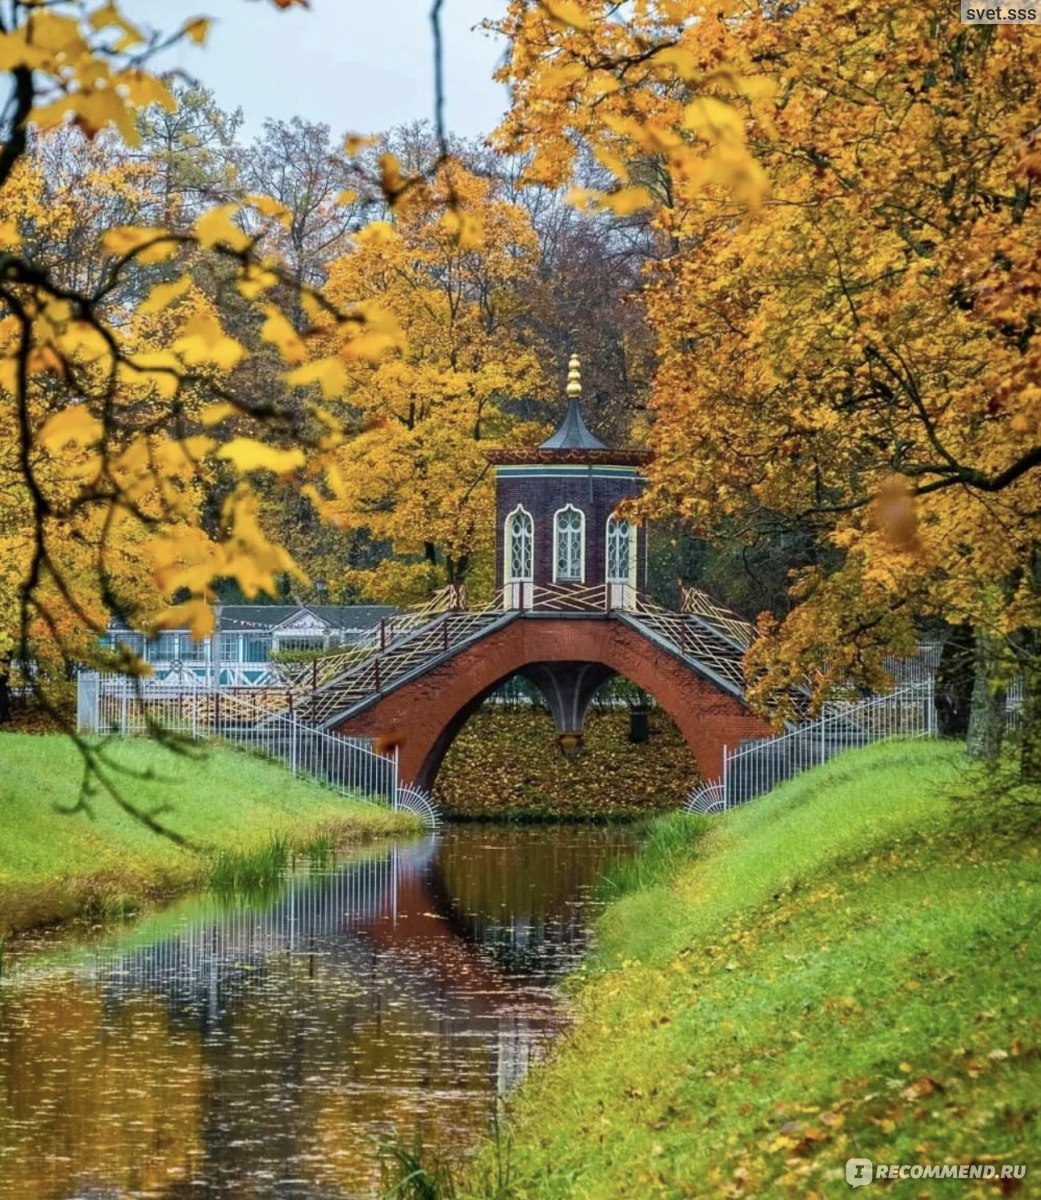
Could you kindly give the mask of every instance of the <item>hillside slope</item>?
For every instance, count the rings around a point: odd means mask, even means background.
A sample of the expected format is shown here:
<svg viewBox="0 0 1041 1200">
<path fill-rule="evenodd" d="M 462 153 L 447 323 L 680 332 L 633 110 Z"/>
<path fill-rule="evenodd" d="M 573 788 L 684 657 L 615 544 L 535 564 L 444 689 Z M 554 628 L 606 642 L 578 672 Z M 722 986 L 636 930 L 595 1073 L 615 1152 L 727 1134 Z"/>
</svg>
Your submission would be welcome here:
<svg viewBox="0 0 1041 1200">
<path fill-rule="evenodd" d="M 653 841 L 646 860 L 620 882 L 636 889 L 610 907 L 601 925 L 599 957 L 577 988 L 577 1025 L 546 1067 L 535 1070 L 511 1106 L 508 1187 L 485 1187 L 505 1166 L 505 1143 L 487 1147 L 466 1184 L 467 1194 L 593 1200 L 657 1197 L 826 1196 L 845 1194 L 844 1163 L 856 1155 L 887 1163 L 1026 1163 L 1034 1177 L 1018 1183 L 898 1181 L 885 1194 L 897 1196 L 1036 1194 L 1041 1167 L 1038 1113 L 1041 1090 L 1041 874 L 1035 816 L 950 798 L 964 785 L 964 762 L 955 746 L 903 742 L 855 752 L 796 779 L 740 811 L 687 826 L 687 862 L 679 870 L 656 866 L 654 857 L 677 841 L 677 819 Z"/>
<path fill-rule="evenodd" d="M 109 742 L 108 754 L 125 772 L 115 777 L 123 795 L 189 843 L 188 848 L 155 833 L 120 809 L 107 794 L 92 797 L 90 812 L 70 812 L 79 794 L 83 763 L 73 742 L 64 736 L 4 733 L 0 735 L 0 934 L 92 910 L 106 910 L 182 888 L 206 878 L 211 854 L 219 850 L 248 851 L 280 837 L 297 846 L 320 834 L 339 840 L 419 832 L 413 817 L 346 799 L 305 779 L 294 778 L 284 766 L 231 748 L 206 747 L 191 756 L 175 755 L 144 739 Z"/>
</svg>

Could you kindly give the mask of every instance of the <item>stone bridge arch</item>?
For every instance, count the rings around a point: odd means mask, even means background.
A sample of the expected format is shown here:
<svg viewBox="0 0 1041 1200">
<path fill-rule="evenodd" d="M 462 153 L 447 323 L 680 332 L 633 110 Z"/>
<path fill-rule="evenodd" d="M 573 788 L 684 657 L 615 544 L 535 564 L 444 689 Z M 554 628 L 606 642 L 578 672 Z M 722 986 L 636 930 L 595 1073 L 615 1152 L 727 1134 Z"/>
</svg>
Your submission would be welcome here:
<svg viewBox="0 0 1041 1200">
<path fill-rule="evenodd" d="M 627 623 L 610 616 L 572 616 L 532 614 L 518 617 L 387 693 L 374 698 L 365 708 L 332 725 L 341 735 L 390 739 L 399 745 L 400 778 L 430 790 L 448 747 L 478 705 L 506 679 L 542 664 L 589 664 L 598 668 L 589 678 L 618 673 L 651 695 L 678 727 L 705 779 L 721 775 L 723 745 L 735 745 L 742 737 L 765 736 L 771 731 L 741 700 L 691 669 L 689 665 Z"/>
</svg>

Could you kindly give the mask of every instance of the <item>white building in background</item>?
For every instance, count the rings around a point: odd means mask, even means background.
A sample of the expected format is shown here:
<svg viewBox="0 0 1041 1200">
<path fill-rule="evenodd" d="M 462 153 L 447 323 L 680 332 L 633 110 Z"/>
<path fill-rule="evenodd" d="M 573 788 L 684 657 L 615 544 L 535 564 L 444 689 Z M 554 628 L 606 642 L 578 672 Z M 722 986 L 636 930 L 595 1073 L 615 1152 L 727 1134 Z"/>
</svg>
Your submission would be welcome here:
<svg viewBox="0 0 1041 1200">
<path fill-rule="evenodd" d="M 195 641 L 187 630 L 168 630 L 151 639 L 113 623 L 102 643 L 110 647 L 125 646 L 152 666 L 155 680 L 195 678 L 213 682 L 219 670 L 221 687 L 260 686 L 273 681 L 272 656 L 285 652 L 320 652 L 333 647 L 364 644 L 378 641 L 381 623 L 399 611 L 388 605 L 231 605 L 220 606 L 220 635 Z"/>
</svg>

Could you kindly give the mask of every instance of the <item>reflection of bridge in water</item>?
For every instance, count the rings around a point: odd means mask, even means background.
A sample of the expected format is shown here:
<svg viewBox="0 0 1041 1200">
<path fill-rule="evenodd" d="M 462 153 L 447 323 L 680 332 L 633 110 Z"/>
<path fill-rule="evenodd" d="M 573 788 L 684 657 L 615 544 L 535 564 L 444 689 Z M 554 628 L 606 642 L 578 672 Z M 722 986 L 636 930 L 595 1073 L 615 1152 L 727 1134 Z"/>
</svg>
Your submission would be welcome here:
<svg viewBox="0 0 1041 1200">
<path fill-rule="evenodd" d="M 162 1200 L 221 1195 L 263 1200 L 277 1194 L 301 1200 L 343 1200 L 376 1192 L 378 1139 L 410 1139 L 420 1129 L 424 1143 L 458 1157 L 486 1125 L 497 1097 L 515 1083 L 562 1020 L 551 987 L 584 951 L 590 891 L 608 864 L 632 842 L 623 831 L 583 829 L 526 829 L 450 828 L 437 840 L 360 855 L 335 870 L 291 879 L 277 897 L 236 907 L 199 897 L 137 923 L 107 945 L 13 958 L 0 983 L 0 1194 L 42 1200 L 58 1195 L 136 1195 Z"/>
<path fill-rule="evenodd" d="M 78 973 L 101 989 L 107 1010 L 114 1011 L 145 993 L 162 999 L 175 1026 L 196 1028 L 204 1037 L 217 1035 L 248 1003 L 260 983 L 289 967 L 335 992 L 338 980 L 353 1006 L 372 1011 L 410 1009 L 419 1021 L 434 1023 L 438 1037 L 450 1038 L 477 1024 L 496 1026 L 487 1070 L 496 1090 L 506 1091 L 525 1073 L 536 1049 L 560 1020 L 543 971 L 539 980 L 526 979 L 530 959 L 553 938 L 541 923 L 513 915 L 508 921 L 461 919 L 458 906 L 447 891 L 437 865 L 437 839 L 430 837 L 419 843 L 352 861 L 332 871 L 291 877 L 278 897 L 264 907 L 227 902 L 152 944 L 128 948 L 111 946 L 82 961 Z M 584 943 L 584 924 L 576 914 L 555 927 L 565 945 L 549 948 L 549 959 L 578 956 Z"/>
<path fill-rule="evenodd" d="M 211 918 L 196 923 L 166 939 L 147 946 L 128 949 L 109 947 L 84 964 L 85 971 L 106 982 L 116 995 L 122 989 L 146 988 L 161 991 L 172 985 L 183 994 L 208 993 L 214 983 L 230 973 L 260 966 L 273 953 L 312 953 L 318 944 L 334 939 L 350 946 L 352 939 L 339 937 L 371 928 L 381 920 L 396 917 L 398 888 L 428 868 L 434 853 L 435 838 L 429 838 L 414 846 L 350 862 L 330 872 L 314 872 L 289 878 L 280 894 L 265 909 L 233 898 L 216 908 Z"/>
</svg>

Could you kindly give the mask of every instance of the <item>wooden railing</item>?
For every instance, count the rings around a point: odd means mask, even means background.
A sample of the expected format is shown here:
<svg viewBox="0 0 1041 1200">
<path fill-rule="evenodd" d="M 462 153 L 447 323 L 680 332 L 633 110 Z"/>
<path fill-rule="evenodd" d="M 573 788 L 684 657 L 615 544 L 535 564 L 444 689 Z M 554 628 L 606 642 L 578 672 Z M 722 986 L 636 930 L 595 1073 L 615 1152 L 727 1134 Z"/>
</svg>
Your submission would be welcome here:
<svg viewBox="0 0 1041 1200">
<path fill-rule="evenodd" d="M 620 618 L 633 625 L 712 677 L 726 690 L 736 695 L 743 695 L 745 686 L 743 663 L 745 647 L 727 632 L 718 628 L 701 616 L 690 613 L 676 613 L 641 595 L 631 610 L 623 610 L 618 613 Z"/>
<path fill-rule="evenodd" d="M 531 611 L 551 611 L 592 613 L 606 611 L 607 594 L 603 585 L 588 586 L 565 584 L 556 584 L 544 586 L 530 586 L 530 598 L 527 604 L 519 604 L 519 608 Z"/>
</svg>

